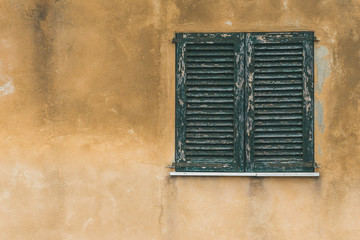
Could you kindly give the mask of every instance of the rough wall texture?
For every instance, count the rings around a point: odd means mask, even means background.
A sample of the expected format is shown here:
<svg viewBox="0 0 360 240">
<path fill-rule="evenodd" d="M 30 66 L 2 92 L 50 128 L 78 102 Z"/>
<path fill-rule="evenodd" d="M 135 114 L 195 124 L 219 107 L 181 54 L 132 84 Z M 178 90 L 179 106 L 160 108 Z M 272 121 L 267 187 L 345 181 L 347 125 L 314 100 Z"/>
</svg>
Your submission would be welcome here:
<svg viewBox="0 0 360 240">
<path fill-rule="evenodd" d="M 360 239 L 360 107 L 359 63 L 360 59 L 360 2 L 355 0 L 256 0 L 141 0 L 0 0 L 0 239 L 18 240 L 27 239 L 45 240 L 114 239 L 314 239 L 338 240 Z M 320 179 L 238 178 L 170 178 L 168 168 L 174 157 L 174 123 L 175 89 L 174 72 L 175 50 L 171 40 L 175 32 L 208 32 L 285 31 L 290 30 L 313 30 L 320 42 L 316 43 L 316 160 L 320 167 Z"/>
</svg>

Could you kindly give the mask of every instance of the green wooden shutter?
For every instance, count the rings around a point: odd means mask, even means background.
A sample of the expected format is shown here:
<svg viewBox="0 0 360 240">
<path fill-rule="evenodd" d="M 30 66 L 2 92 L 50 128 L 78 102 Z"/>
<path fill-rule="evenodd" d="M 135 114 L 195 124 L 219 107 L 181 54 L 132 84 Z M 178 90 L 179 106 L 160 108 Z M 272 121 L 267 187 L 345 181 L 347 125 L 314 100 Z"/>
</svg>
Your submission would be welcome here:
<svg viewBox="0 0 360 240">
<path fill-rule="evenodd" d="M 191 33 L 186 34 L 178 33 L 175 38 L 176 46 L 176 160 L 176 171 L 243 171 L 244 165 L 243 147 L 244 143 L 244 69 L 243 65 L 244 51 L 244 34 L 200 33 Z"/>
<path fill-rule="evenodd" d="M 253 172 L 292 171 L 314 171 L 313 164 L 314 160 L 313 153 L 313 104 L 314 100 L 313 93 L 313 43 L 314 37 L 312 32 L 295 32 L 293 33 L 250 33 L 246 35 L 245 45 L 246 49 L 246 87 L 245 91 L 246 111 L 246 131 L 245 135 L 246 171 Z"/>
</svg>

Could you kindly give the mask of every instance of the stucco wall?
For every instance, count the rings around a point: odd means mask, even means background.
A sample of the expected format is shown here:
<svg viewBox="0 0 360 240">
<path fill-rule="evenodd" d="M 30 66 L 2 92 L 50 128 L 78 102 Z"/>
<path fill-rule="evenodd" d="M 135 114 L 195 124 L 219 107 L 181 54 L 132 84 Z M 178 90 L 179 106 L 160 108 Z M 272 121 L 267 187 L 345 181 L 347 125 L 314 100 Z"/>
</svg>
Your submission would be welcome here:
<svg viewBox="0 0 360 240">
<path fill-rule="evenodd" d="M 360 239 L 360 111 L 359 106 L 360 96 L 359 71 L 360 55 L 360 2 L 355 0 L 224 0 L 220 1 L 204 0 L 183 1 L 179 0 L 0 0 L 0 239 L 73 240 L 110 239 L 277 239 L 313 239 L 336 240 Z M 174 76 L 175 46 L 170 42 L 175 32 L 214 32 L 285 31 L 290 30 L 313 30 L 320 41 L 316 43 L 316 87 L 315 91 L 316 103 L 316 158 L 321 176 L 317 179 L 277 178 L 169 178 L 169 168 L 174 156 L 175 81 Z"/>
</svg>

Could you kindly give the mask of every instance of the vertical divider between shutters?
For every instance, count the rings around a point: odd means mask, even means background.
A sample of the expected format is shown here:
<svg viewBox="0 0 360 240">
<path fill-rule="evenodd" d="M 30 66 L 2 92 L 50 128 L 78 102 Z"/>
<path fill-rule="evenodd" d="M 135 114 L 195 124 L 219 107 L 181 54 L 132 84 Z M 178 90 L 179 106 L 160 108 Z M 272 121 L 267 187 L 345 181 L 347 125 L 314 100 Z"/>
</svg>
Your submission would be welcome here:
<svg viewBox="0 0 360 240">
<path fill-rule="evenodd" d="M 249 172 L 253 171 L 254 167 L 254 149 L 253 151 L 254 135 L 253 133 L 254 129 L 254 95 L 253 86 L 254 68 L 253 63 L 254 59 L 253 54 L 253 45 L 251 35 L 250 33 L 247 33 L 245 39 L 245 47 L 246 51 L 245 58 L 245 114 L 245 172 Z"/>
<path fill-rule="evenodd" d="M 304 107 L 303 118 L 304 124 L 303 128 L 304 142 L 304 162 L 314 162 L 314 143 L 313 145 L 314 137 L 314 127 L 313 123 L 314 105 L 314 93 L 313 78 L 314 74 L 313 57 L 314 48 L 313 47 L 313 40 L 314 38 L 313 33 L 307 33 L 307 38 L 303 42 L 303 63 L 304 67 L 303 72 L 303 89 Z"/>
<path fill-rule="evenodd" d="M 245 51 L 244 34 L 238 34 L 237 39 L 235 42 L 235 57 L 234 80 L 235 78 L 234 87 L 234 111 L 235 115 L 234 124 L 234 154 L 235 158 L 236 170 L 242 172 L 244 171 L 244 109 L 244 87 L 245 83 L 244 79 L 245 75 L 244 62 Z"/>
<path fill-rule="evenodd" d="M 178 42 L 176 45 L 176 57 L 177 61 L 176 72 L 176 124 L 175 122 L 176 128 L 176 135 L 175 139 L 176 143 L 176 156 L 175 154 L 176 163 L 185 163 L 186 159 L 185 158 L 185 152 L 186 146 L 185 148 L 186 141 L 185 143 L 186 125 L 186 91 L 185 87 L 186 81 L 185 62 L 186 54 L 186 43 L 182 42 Z M 180 168 L 176 166 L 176 170 L 185 170 L 180 167 Z"/>
</svg>

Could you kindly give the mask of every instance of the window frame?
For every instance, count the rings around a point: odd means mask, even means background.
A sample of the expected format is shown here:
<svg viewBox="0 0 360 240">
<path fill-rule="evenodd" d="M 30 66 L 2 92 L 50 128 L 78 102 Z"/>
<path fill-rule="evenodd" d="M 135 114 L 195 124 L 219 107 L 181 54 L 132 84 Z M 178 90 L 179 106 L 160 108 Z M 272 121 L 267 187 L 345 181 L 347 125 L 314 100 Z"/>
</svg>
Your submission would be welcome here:
<svg viewBox="0 0 360 240">
<path fill-rule="evenodd" d="M 315 163 L 314 158 L 314 65 L 314 52 L 313 48 L 314 38 L 314 33 L 308 31 L 302 32 L 262 32 L 256 33 L 252 32 L 236 33 L 177 33 L 173 41 L 176 45 L 176 117 L 175 125 L 176 129 L 175 140 L 176 149 L 175 156 L 175 168 L 177 172 L 185 172 L 192 171 L 199 172 L 211 166 L 207 163 L 203 164 L 199 163 L 191 165 L 185 158 L 186 109 L 184 99 L 186 99 L 185 87 L 186 77 L 186 68 L 185 64 L 186 52 L 186 44 L 193 43 L 209 43 L 213 41 L 228 42 L 234 43 L 235 49 L 234 69 L 235 81 L 235 110 L 235 134 L 234 143 L 235 151 L 240 154 L 234 154 L 234 162 L 235 166 L 229 167 L 223 165 L 210 170 L 210 171 L 247 173 L 262 172 L 304 172 L 313 172 Z M 302 38 L 306 56 L 304 59 L 304 78 L 303 80 L 305 85 L 304 89 L 308 90 L 303 99 L 307 99 L 304 105 L 304 113 L 303 120 L 307 127 L 304 138 L 309 139 L 305 144 L 305 150 L 304 160 L 306 160 L 304 167 L 292 168 L 286 171 L 286 167 L 292 164 L 285 164 L 285 166 L 275 167 L 272 169 L 268 167 L 259 171 L 255 170 L 254 165 L 254 161 L 251 156 L 254 147 L 251 147 L 251 139 L 245 132 L 249 129 L 248 125 L 251 124 L 250 109 L 249 105 L 252 91 L 249 73 L 251 66 L 251 56 L 252 53 L 251 44 L 256 39 L 263 42 L 276 40 L 280 43 L 299 42 Z"/>
</svg>

